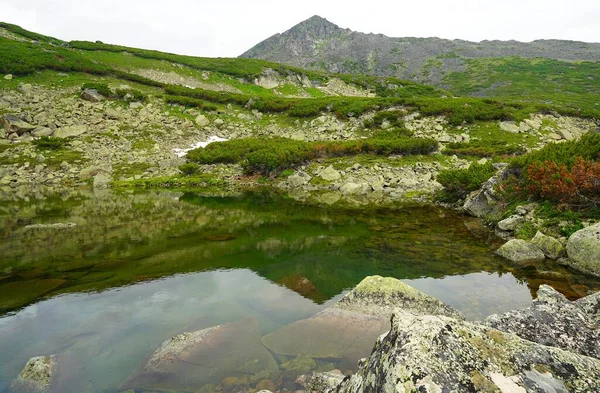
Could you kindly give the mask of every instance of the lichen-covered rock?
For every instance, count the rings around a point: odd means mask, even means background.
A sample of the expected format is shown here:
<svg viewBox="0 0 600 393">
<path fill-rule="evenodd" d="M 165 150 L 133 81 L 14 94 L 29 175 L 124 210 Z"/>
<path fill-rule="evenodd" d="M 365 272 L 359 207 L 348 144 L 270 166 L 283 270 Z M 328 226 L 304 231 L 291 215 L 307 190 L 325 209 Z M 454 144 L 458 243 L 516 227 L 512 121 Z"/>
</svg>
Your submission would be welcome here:
<svg viewBox="0 0 600 393">
<path fill-rule="evenodd" d="M 543 261 L 545 257 L 544 253 L 535 245 L 524 240 L 518 239 L 512 239 L 499 248 L 496 252 L 496 254 L 513 262 L 521 263 L 528 262 Z"/>
<path fill-rule="evenodd" d="M 370 357 L 361 362 L 360 370 L 329 391 L 339 393 L 368 393 L 417 392 L 424 393 L 459 392 L 595 392 L 600 380 L 600 360 L 531 342 L 509 333 L 504 333 L 492 328 L 443 316 L 420 316 L 399 312 L 392 317 L 391 330 L 379 338 Z"/>
<path fill-rule="evenodd" d="M 459 319 L 464 319 L 462 314 L 445 304 L 394 278 L 375 276 L 370 276 L 361 281 L 353 290 L 349 292 L 333 306 L 341 309 L 360 312 L 366 314 L 381 316 L 388 319 L 396 309 L 401 309 L 416 315 L 444 315 Z"/>
<path fill-rule="evenodd" d="M 343 371 L 355 369 L 358 360 L 369 354 L 376 338 L 389 329 L 389 319 L 394 311 L 400 309 L 417 315 L 434 314 L 446 315 L 461 319 L 462 315 L 452 308 L 393 278 L 384 278 L 376 276 L 366 278 L 334 305 L 309 318 L 294 322 L 263 337 L 261 342 L 272 351 L 278 354 L 290 356 L 306 356 L 314 358 L 330 358 L 341 359 Z M 294 336 L 294 341 L 288 338 Z"/>
<path fill-rule="evenodd" d="M 328 181 L 335 181 L 341 179 L 342 175 L 341 177 L 340 171 L 335 170 L 331 165 L 319 172 L 319 175 L 323 180 Z"/>
<path fill-rule="evenodd" d="M 177 335 L 163 343 L 140 368 L 136 374 L 124 385 L 125 389 L 131 388 L 149 390 L 192 390 L 214 380 L 221 380 L 231 375 L 244 374 L 251 375 L 261 372 L 269 373 L 277 370 L 277 364 L 271 355 L 260 343 L 260 337 L 256 320 L 248 319 L 233 323 L 225 324 L 194 332 Z"/>
<path fill-rule="evenodd" d="M 498 228 L 499 228 L 504 231 L 513 231 L 517 229 L 519 227 L 524 224 L 525 220 L 525 218 L 519 215 L 514 215 L 512 216 L 507 218 L 497 223 Z"/>
<path fill-rule="evenodd" d="M 482 186 L 479 190 L 472 192 L 466 199 L 463 208 L 467 213 L 479 218 L 486 217 L 491 214 L 496 210 L 498 201 L 496 197 L 495 186 L 501 182 L 505 175 L 504 170 L 500 170 L 486 182 Z"/>
<path fill-rule="evenodd" d="M 36 127 L 21 119 L 12 115 L 5 115 L 2 120 L 4 128 L 7 134 L 16 133 L 17 135 L 21 135 L 27 132 L 33 131 Z"/>
<path fill-rule="evenodd" d="M 100 102 L 106 99 L 105 98 L 105 97 L 100 94 L 97 90 L 93 89 L 86 89 L 82 92 L 81 97 L 83 99 L 92 102 Z"/>
<path fill-rule="evenodd" d="M 58 137 L 59 138 L 65 138 L 77 136 L 81 135 L 87 132 L 88 131 L 88 127 L 84 125 L 74 125 L 72 126 L 68 126 L 62 127 L 58 129 L 54 132 L 54 136 Z"/>
<path fill-rule="evenodd" d="M 567 249 L 567 253 L 570 261 L 570 265 L 575 268 L 584 272 L 600 276 L 600 223 L 597 224 L 576 232 L 568 238 Z"/>
<path fill-rule="evenodd" d="M 565 251 L 565 247 L 556 239 L 550 236 L 547 236 L 542 233 L 538 231 L 535 236 L 531 241 L 531 243 L 537 246 L 544 254 L 548 259 L 556 260 L 560 258 L 564 255 Z"/>
<path fill-rule="evenodd" d="M 564 349 L 584 355 L 600 359 L 600 325 L 594 320 L 594 316 L 580 305 L 585 303 L 570 302 L 562 295 L 549 286 L 543 284 L 539 289 L 537 298 L 529 308 L 511 311 L 504 314 L 490 316 L 483 322 L 488 326 L 503 331 L 513 333 L 524 339 L 546 345 Z"/>
<path fill-rule="evenodd" d="M 18 392 L 49 392 L 57 370 L 57 364 L 54 356 L 38 356 L 30 359 L 18 376 L 13 382 L 11 386 L 11 392 L 17 393 Z"/>
</svg>

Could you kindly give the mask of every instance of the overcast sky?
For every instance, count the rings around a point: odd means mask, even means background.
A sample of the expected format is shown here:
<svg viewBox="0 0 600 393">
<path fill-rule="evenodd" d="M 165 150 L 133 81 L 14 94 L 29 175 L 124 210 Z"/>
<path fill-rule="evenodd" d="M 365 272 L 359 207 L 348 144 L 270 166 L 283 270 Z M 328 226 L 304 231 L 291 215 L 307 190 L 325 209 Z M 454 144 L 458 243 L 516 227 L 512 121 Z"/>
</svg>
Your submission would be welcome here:
<svg viewBox="0 0 600 393">
<path fill-rule="evenodd" d="M 19 25 L 29 30 L 67 40 L 89 40 L 191 55 L 215 57 L 231 57 L 239 55 L 257 43 L 276 33 L 284 32 L 296 24 L 316 14 L 342 27 L 363 32 L 381 33 L 395 38 L 405 36 L 455 38 L 477 41 L 494 39 L 528 41 L 545 38 L 551 38 L 600 42 L 600 0 L 505 0 L 501 1 L 479 0 L 409 0 L 384 1 L 378 0 L 346 1 L 306 0 L 290 2 L 279 0 L 213 0 L 209 1 L 175 0 L 163 1 L 141 0 L 0 0 L 0 20 Z"/>
</svg>

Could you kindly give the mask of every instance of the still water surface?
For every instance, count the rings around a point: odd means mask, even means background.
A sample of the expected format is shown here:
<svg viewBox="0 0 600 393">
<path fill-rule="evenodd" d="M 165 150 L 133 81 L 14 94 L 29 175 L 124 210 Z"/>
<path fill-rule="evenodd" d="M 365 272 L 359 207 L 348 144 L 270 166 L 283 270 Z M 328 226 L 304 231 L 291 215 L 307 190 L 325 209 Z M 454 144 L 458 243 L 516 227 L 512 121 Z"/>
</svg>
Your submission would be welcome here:
<svg viewBox="0 0 600 393">
<path fill-rule="evenodd" d="M 116 392 L 133 386 L 137 391 L 162 391 L 153 385 L 130 386 L 142 365 L 161 344 L 174 335 L 249 320 L 261 351 L 260 337 L 301 319 L 308 318 L 332 304 L 365 277 L 372 274 L 395 277 L 455 307 L 471 319 L 480 319 L 490 314 L 527 306 L 539 285 L 547 282 L 573 299 L 600 288 L 600 283 L 550 263 L 515 267 L 492 255 L 499 241 L 475 220 L 437 207 L 400 207 L 392 209 L 362 209 L 309 206 L 266 194 L 250 194 L 238 197 L 209 197 L 192 194 L 156 192 L 122 194 L 75 191 L 49 195 L 7 193 L 1 196 L 0 216 L 0 392 L 6 390 L 30 357 L 48 354 L 59 354 L 69 372 L 62 374 L 67 391 Z M 226 391 L 223 379 L 232 375 L 252 389 L 261 381 L 272 381 L 276 387 L 288 387 L 294 376 L 281 365 L 294 358 L 269 351 L 269 362 L 280 368 L 262 376 L 228 368 L 218 352 L 196 368 L 206 368 L 196 386 L 169 386 L 178 391 L 212 391 L 219 385 Z M 340 368 L 340 359 L 315 359 L 314 368 Z M 31 227 L 32 224 L 73 223 L 64 229 Z"/>
</svg>

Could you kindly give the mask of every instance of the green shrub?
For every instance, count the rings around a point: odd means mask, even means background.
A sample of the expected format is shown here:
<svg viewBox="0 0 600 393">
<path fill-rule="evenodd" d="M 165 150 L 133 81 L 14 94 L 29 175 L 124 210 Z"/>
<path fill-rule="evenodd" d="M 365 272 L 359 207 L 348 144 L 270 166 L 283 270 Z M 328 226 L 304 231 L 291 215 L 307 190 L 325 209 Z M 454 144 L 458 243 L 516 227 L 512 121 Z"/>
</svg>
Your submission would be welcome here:
<svg viewBox="0 0 600 393">
<path fill-rule="evenodd" d="M 506 155 L 519 155 L 525 153 L 525 149 L 519 146 L 510 145 L 505 141 L 500 140 L 491 142 L 476 140 L 477 141 L 452 143 L 447 144 L 443 154 L 448 155 L 471 156 L 492 158 L 494 157 Z"/>
<path fill-rule="evenodd" d="M 190 161 L 202 164 L 225 163 L 240 163 L 248 173 L 258 173 L 267 175 L 295 167 L 316 158 L 353 155 L 363 153 L 369 153 L 381 155 L 402 154 L 429 154 L 437 149 L 437 142 L 427 139 L 408 138 L 404 136 L 385 134 L 384 136 L 374 137 L 363 140 L 311 142 L 299 141 L 280 137 L 264 139 L 258 138 L 248 138 L 210 144 L 204 149 L 200 148 L 188 152 L 187 156 Z"/>
<path fill-rule="evenodd" d="M 445 202 L 454 202 L 465 198 L 470 193 L 478 189 L 491 177 L 496 173 L 496 170 L 490 162 L 483 165 L 474 163 L 467 169 L 461 169 L 445 170 L 440 172 L 437 177 L 437 181 L 444 186 L 444 190 L 438 195 L 438 200 Z"/>
<path fill-rule="evenodd" d="M 49 136 L 43 136 L 38 139 L 33 141 L 33 144 L 39 149 L 49 149 L 56 150 L 61 148 L 65 146 L 66 140 L 61 138 Z"/>
<path fill-rule="evenodd" d="M 146 94 L 145 94 L 138 90 L 132 89 L 117 89 L 115 93 L 115 96 L 123 100 L 144 102 L 147 98 Z"/>
<path fill-rule="evenodd" d="M 85 90 L 92 89 L 97 91 L 98 93 L 107 98 L 114 97 L 115 95 L 112 91 L 107 84 L 103 83 L 91 82 L 87 83 L 84 83 L 81 89 L 82 91 Z"/>
<path fill-rule="evenodd" d="M 187 163 L 180 166 L 179 165 L 179 170 L 186 175 L 192 175 L 198 172 L 200 168 L 198 164 L 194 163 Z"/>
</svg>

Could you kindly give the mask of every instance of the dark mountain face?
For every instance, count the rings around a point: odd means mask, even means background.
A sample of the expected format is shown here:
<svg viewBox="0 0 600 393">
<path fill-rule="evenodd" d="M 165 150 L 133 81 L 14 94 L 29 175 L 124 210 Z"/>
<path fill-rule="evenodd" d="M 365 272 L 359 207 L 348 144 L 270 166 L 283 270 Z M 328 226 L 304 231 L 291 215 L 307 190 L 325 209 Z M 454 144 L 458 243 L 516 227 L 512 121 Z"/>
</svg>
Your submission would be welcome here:
<svg viewBox="0 0 600 393">
<path fill-rule="evenodd" d="M 461 40 L 448 40 L 436 38 L 393 38 L 378 34 L 365 34 L 342 28 L 318 16 L 314 16 L 283 33 L 272 36 L 244 53 L 241 57 L 264 59 L 305 68 L 317 69 L 343 73 L 364 73 L 385 76 L 393 76 L 443 86 L 445 75 L 456 72 L 464 72 L 467 66 L 465 59 L 504 58 L 510 57 L 533 58 L 542 58 L 569 61 L 581 60 L 600 61 L 600 44 L 557 40 L 541 40 L 525 43 L 514 41 L 492 41 L 472 42 Z"/>
</svg>

